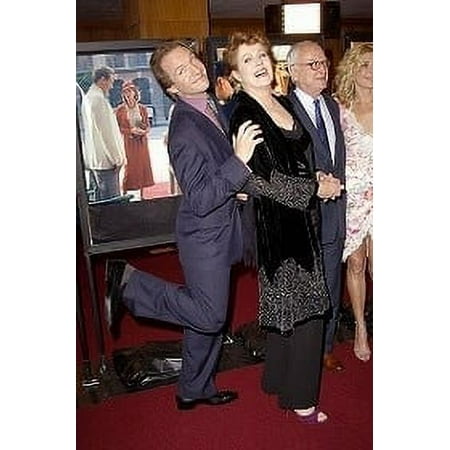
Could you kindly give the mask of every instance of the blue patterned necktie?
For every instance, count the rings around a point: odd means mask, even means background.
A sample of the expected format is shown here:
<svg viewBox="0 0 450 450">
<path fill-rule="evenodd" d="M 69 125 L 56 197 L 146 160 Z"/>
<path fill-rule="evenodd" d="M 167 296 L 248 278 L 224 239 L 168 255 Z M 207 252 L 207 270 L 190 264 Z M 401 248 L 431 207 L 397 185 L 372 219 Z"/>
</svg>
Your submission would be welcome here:
<svg viewBox="0 0 450 450">
<path fill-rule="evenodd" d="M 325 124 L 321 112 L 319 99 L 315 99 L 317 100 L 314 100 L 315 110 L 316 125 L 317 129 L 320 139 L 325 146 L 330 152 L 330 148 L 327 135 Z"/>
</svg>

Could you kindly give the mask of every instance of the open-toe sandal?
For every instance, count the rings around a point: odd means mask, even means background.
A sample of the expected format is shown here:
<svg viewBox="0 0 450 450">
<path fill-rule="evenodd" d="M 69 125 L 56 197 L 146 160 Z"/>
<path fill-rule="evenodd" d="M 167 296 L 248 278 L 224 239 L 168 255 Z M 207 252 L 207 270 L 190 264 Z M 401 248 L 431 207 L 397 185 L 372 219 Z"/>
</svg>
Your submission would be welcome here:
<svg viewBox="0 0 450 450">
<path fill-rule="evenodd" d="M 304 424 L 323 424 L 327 422 L 328 418 L 327 416 L 323 421 L 319 421 L 318 415 L 322 412 L 324 414 L 325 414 L 316 407 L 314 411 L 311 414 L 303 416 L 293 411 L 299 421 Z"/>
</svg>

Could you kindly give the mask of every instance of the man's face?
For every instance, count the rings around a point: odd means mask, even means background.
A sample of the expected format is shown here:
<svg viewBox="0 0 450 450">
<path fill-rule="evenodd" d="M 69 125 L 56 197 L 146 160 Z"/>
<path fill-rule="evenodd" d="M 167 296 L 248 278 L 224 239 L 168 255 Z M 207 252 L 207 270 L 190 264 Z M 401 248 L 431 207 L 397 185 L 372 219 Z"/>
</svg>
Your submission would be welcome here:
<svg viewBox="0 0 450 450">
<path fill-rule="evenodd" d="M 113 74 L 106 80 L 106 89 L 108 93 L 112 88 L 114 83 L 114 82 L 116 78 L 116 76 L 117 75 Z"/>
<path fill-rule="evenodd" d="M 104 92 L 107 95 L 112 88 L 117 75 L 113 74 L 111 76 L 107 78 L 103 77 L 97 82 L 97 84 Z"/>
<path fill-rule="evenodd" d="M 164 56 L 161 61 L 161 67 L 173 82 L 172 86 L 167 89 L 169 93 L 175 94 L 184 97 L 198 97 L 203 96 L 209 85 L 206 69 L 204 65 L 196 55 L 184 47 L 177 47 Z"/>
<path fill-rule="evenodd" d="M 296 55 L 294 60 L 289 68 L 292 81 L 298 88 L 315 98 L 319 96 L 322 91 L 326 88 L 328 79 L 328 61 L 321 47 L 315 44 L 309 44 L 300 48 Z"/>
</svg>

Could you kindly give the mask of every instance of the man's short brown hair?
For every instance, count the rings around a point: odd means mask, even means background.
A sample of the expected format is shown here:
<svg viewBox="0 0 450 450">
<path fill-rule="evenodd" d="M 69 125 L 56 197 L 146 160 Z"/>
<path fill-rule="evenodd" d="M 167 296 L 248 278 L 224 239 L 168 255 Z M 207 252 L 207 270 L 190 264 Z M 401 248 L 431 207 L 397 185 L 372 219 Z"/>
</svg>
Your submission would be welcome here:
<svg viewBox="0 0 450 450">
<path fill-rule="evenodd" d="M 163 58 L 168 54 L 177 48 L 181 47 L 185 48 L 191 52 L 194 52 L 189 46 L 184 43 L 180 41 L 167 41 L 155 50 L 152 55 L 150 61 L 150 67 L 156 79 L 163 90 L 163 91 L 167 93 L 167 89 L 173 85 L 173 81 L 166 72 L 162 69 L 161 64 Z"/>
</svg>

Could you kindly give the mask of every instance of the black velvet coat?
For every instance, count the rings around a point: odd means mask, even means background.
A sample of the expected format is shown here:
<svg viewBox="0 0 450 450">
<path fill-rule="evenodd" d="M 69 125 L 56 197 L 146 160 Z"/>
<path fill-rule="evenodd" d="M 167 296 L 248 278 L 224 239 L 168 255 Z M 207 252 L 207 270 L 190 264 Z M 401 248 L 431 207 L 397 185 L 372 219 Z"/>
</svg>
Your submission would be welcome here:
<svg viewBox="0 0 450 450">
<path fill-rule="evenodd" d="M 290 112 L 295 122 L 294 130 L 283 130 L 274 122 L 259 103 L 241 90 L 236 96 L 236 103 L 230 121 L 230 132 L 235 135 L 240 125 L 248 120 L 260 125 L 265 142 L 258 144 L 248 164 L 253 173 L 244 189 L 251 194 L 252 201 L 245 206 L 248 212 L 253 202 L 257 247 L 257 264 L 259 272 L 261 294 L 260 299 L 260 324 L 270 326 L 274 326 L 284 331 L 292 329 L 296 322 L 322 313 L 328 308 L 328 296 L 324 282 L 320 243 L 320 213 L 319 200 L 316 194 L 318 186 L 314 169 L 312 142 L 309 134 L 296 119 L 291 105 L 287 97 L 273 97 L 278 101 Z"/>
<path fill-rule="evenodd" d="M 258 246 L 258 265 L 264 265 L 270 278 L 282 260 L 292 256 L 304 269 L 311 270 L 313 266 L 313 260 L 320 248 L 318 237 L 320 223 L 319 202 L 315 194 L 317 189 L 311 138 L 304 128 L 297 122 L 295 126 L 295 139 L 290 139 L 273 121 L 259 103 L 241 90 L 236 96 L 236 105 L 230 121 L 230 132 L 235 135 L 240 124 L 248 120 L 260 125 L 263 133 L 264 141 L 256 147 L 254 154 L 248 164 L 254 174 L 269 182 L 274 173 L 279 177 L 286 176 L 276 199 L 267 197 L 258 192 L 254 200 L 255 206 Z M 274 97 L 294 116 L 290 102 L 286 97 Z M 254 190 L 249 187 L 254 195 Z"/>
</svg>

